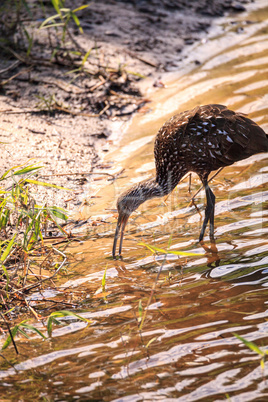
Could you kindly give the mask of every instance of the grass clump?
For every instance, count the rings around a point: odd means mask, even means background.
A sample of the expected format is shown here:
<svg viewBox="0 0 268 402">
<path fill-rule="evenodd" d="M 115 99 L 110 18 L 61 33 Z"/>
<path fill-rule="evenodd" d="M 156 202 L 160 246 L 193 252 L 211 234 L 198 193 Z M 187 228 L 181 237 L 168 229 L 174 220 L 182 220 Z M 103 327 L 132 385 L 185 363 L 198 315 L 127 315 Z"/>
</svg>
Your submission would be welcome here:
<svg viewBox="0 0 268 402">
<path fill-rule="evenodd" d="M 33 186 L 42 186 L 55 187 L 59 189 L 63 188 L 44 182 L 42 182 L 32 177 L 43 167 L 32 164 L 13 167 L 6 171 L 0 178 L 0 302 L 5 309 L 9 310 L 24 300 L 26 294 L 32 289 L 39 287 L 43 281 L 50 278 L 63 267 L 67 259 L 63 253 L 52 245 L 46 244 L 45 240 L 50 237 L 47 234 L 49 227 L 53 227 L 64 236 L 66 237 L 66 233 L 61 227 L 58 221 L 66 221 L 68 218 L 66 211 L 55 206 L 39 205 L 36 203 L 32 193 Z M 44 269 L 46 273 L 44 276 Z"/>
</svg>

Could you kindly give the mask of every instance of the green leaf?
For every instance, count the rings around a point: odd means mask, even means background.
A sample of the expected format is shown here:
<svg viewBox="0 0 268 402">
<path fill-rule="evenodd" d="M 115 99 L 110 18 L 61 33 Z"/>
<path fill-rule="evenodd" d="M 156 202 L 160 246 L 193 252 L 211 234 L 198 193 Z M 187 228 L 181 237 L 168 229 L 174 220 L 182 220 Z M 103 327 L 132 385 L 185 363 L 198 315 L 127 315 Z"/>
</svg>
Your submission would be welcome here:
<svg viewBox="0 0 268 402">
<path fill-rule="evenodd" d="M 4 343 L 2 347 L 2 350 L 4 350 L 9 346 L 12 341 L 12 339 L 10 335 L 9 335 Z M 18 325 L 16 325 L 11 329 L 11 333 L 13 338 L 13 340 L 18 331 Z"/>
<path fill-rule="evenodd" d="M 57 311 L 50 314 L 50 317 L 58 317 L 73 316 L 85 322 L 91 323 L 91 320 L 89 320 L 74 313 L 70 311 L 66 310 L 61 310 L 63 311 Z"/>
<path fill-rule="evenodd" d="M 9 242 L 3 253 L 0 258 L 0 261 L 3 263 L 5 261 L 9 254 L 12 248 L 17 235 L 17 233 L 15 233 L 11 240 Z"/>
<path fill-rule="evenodd" d="M 9 169 L 1 176 L 0 181 L 1 181 L 6 178 L 6 177 L 8 174 L 9 173 L 13 170 L 17 168 L 19 168 L 26 165 L 27 163 L 26 161 L 24 164 L 18 165 L 13 167 Z"/>
<path fill-rule="evenodd" d="M 22 335 L 28 339 L 30 339 L 30 336 L 24 331 L 19 327 L 18 328 L 18 332 L 22 334 Z"/>
<path fill-rule="evenodd" d="M 138 311 L 139 315 L 139 320 L 138 321 L 140 322 L 142 318 L 143 311 L 142 302 L 140 299 L 139 301 Z"/>
<path fill-rule="evenodd" d="M 33 184 L 49 187 L 51 187 L 63 190 L 69 191 L 73 191 L 73 190 L 63 187 L 48 183 L 30 179 L 26 179 L 25 182 L 27 182 Z"/>
<path fill-rule="evenodd" d="M 91 5 L 87 4 L 89 5 L 83 5 L 71 11 L 73 11 L 73 13 L 77 13 L 76 12 L 89 7 Z"/>
<path fill-rule="evenodd" d="M 83 30 L 81 26 L 80 22 L 78 18 L 74 13 L 75 12 L 71 12 L 71 15 L 74 21 L 79 29 L 80 33 L 83 33 Z"/>
<path fill-rule="evenodd" d="M 60 8 L 59 1 L 57 0 L 51 0 L 52 4 L 54 8 L 57 12 L 59 15 L 60 13 Z"/>
<path fill-rule="evenodd" d="M 66 214 L 67 210 L 66 212 L 64 209 L 58 207 L 52 206 L 54 207 L 47 207 L 47 210 L 53 215 L 58 218 L 66 221 L 68 220 L 68 216 Z"/>
<path fill-rule="evenodd" d="M 41 25 L 39 29 L 41 29 L 39 30 L 44 29 L 53 28 L 61 26 L 64 26 L 64 23 L 62 22 L 57 22 L 59 23 L 54 22 L 54 23 L 42 26 Z"/>
<path fill-rule="evenodd" d="M 151 251 L 155 252 L 156 251 L 166 254 L 172 254 L 182 256 L 198 256 L 198 257 L 203 255 L 204 254 L 200 254 L 188 252 L 183 252 L 177 251 L 165 250 L 151 245 L 145 244 L 147 243 L 140 242 L 139 245 L 142 245 L 146 247 Z"/>
<path fill-rule="evenodd" d="M 7 280 L 6 285 L 6 291 L 8 291 L 9 279 L 9 275 L 7 270 L 5 266 L 2 264 L 2 268 Z"/>
<path fill-rule="evenodd" d="M 49 317 L 47 323 L 47 330 L 49 337 L 51 336 L 52 332 L 52 319 L 53 321 L 52 317 Z"/>
<path fill-rule="evenodd" d="M 12 174 L 14 175 L 20 175 L 24 174 L 38 170 L 39 170 L 44 167 L 43 166 L 39 166 L 29 165 L 31 166 L 26 166 L 26 167 L 17 171 Z"/>
<path fill-rule="evenodd" d="M 47 339 L 45 335 L 39 330 L 35 327 L 29 324 L 24 323 L 19 325 L 30 330 L 37 333 L 40 336 L 44 339 Z"/>
<path fill-rule="evenodd" d="M 55 20 L 55 19 L 60 17 L 60 16 L 59 12 L 58 14 L 56 14 L 47 18 L 46 20 L 41 23 L 43 24 L 41 24 L 39 29 L 45 28 L 49 27 L 47 26 L 48 22 Z"/>
<path fill-rule="evenodd" d="M 62 322 L 61 322 L 57 320 L 53 317 L 49 316 L 47 324 L 47 331 L 50 338 L 52 334 L 52 325 L 53 323 L 57 325 L 63 325 Z"/>
<path fill-rule="evenodd" d="M 82 61 L 81 65 L 84 66 L 85 62 L 86 62 L 92 50 L 92 47 L 85 55 L 82 60 Z"/>
<path fill-rule="evenodd" d="M 78 319 L 88 323 L 91 323 L 91 321 L 80 316 L 70 311 L 64 310 L 60 311 L 52 312 L 48 318 L 47 325 L 47 331 L 49 336 L 53 335 L 52 334 L 52 323 L 54 323 L 58 325 L 62 325 L 63 324 L 54 318 L 57 317 L 62 317 L 69 316 L 73 316 Z"/>
<path fill-rule="evenodd" d="M 145 348 L 148 348 L 152 342 L 153 342 L 158 338 L 156 337 L 155 337 L 150 340 L 149 341 L 146 345 Z"/>
<path fill-rule="evenodd" d="M 62 8 L 64 7 L 60 8 L 60 11 L 65 13 L 68 14 L 71 12 L 70 8 Z M 63 16 L 66 17 L 70 17 L 68 16 Z"/>
<path fill-rule="evenodd" d="M 244 338 L 235 333 L 234 332 L 234 336 L 244 343 L 248 348 L 262 356 L 266 355 L 265 354 L 265 352 L 260 349 L 256 344 L 250 341 L 248 341 Z"/>
<path fill-rule="evenodd" d="M 102 292 L 105 292 L 106 278 L 107 264 L 103 275 L 102 282 Z"/>
</svg>

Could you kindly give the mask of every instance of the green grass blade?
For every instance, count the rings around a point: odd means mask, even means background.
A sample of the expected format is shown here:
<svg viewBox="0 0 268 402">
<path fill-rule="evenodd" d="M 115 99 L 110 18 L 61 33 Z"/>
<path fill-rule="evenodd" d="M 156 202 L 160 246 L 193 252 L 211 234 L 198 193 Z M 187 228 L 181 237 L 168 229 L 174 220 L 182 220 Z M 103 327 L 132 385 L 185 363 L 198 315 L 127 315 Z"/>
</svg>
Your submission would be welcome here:
<svg viewBox="0 0 268 402">
<path fill-rule="evenodd" d="M 82 60 L 82 61 L 81 65 L 84 66 L 85 62 L 86 62 L 92 50 L 92 47 L 85 55 Z"/>
<path fill-rule="evenodd" d="M 11 240 L 9 242 L 3 253 L 0 258 L 0 261 L 3 263 L 5 261 L 9 254 L 12 248 L 17 235 L 17 233 L 15 233 Z"/>
<path fill-rule="evenodd" d="M 35 327 L 29 324 L 24 323 L 24 324 L 19 325 L 30 330 L 37 333 L 40 336 L 44 339 L 47 339 L 45 335 L 39 330 Z"/>
<path fill-rule="evenodd" d="M 18 328 L 18 332 L 22 334 L 22 335 L 28 339 L 30 339 L 30 336 L 24 331 L 20 328 L 20 325 Z"/>
<path fill-rule="evenodd" d="M 89 5 L 83 5 L 71 11 L 73 11 L 73 13 L 75 13 L 79 11 L 89 7 L 91 5 L 87 4 Z"/>
<path fill-rule="evenodd" d="M 265 354 L 265 352 L 260 349 L 256 344 L 250 341 L 248 341 L 244 338 L 235 333 L 234 332 L 234 336 L 246 345 L 248 348 L 262 356 L 266 355 Z"/>
<path fill-rule="evenodd" d="M 52 317 L 49 317 L 47 323 L 47 330 L 49 337 L 51 337 L 52 331 Z"/>
<path fill-rule="evenodd" d="M 150 340 L 149 341 L 146 345 L 145 348 L 147 349 L 150 345 L 150 344 L 156 340 L 158 338 L 156 337 L 155 337 Z"/>
<path fill-rule="evenodd" d="M 58 0 L 51 0 L 53 6 L 57 13 L 60 14 L 60 9 L 61 3 L 60 5 Z"/>
<path fill-rule="evenodd" d="M 70 311 L 66 310 L 61 310 L 63 311 L 57 311 L 50 314 L 50 317 L 59 317 L 72 316 L 77 318 L 85 322 L 91 323 L 91 320 L 89 320 L 74 313 Z"/>
<path fill-rule="evenodd" d="M 203 255 L 204 254 L 200 254 L 188 252 L 183 252 L 177 251 L 165 250 L 151 245 L 145 244 L 147 243 L 140 242 L 139 245 L 142 245 L 146 247 L 151 251 L 155 252 L 156 251 L 166 254 L 170 254 L 182 256 L 198 256 L 198 257 Z"/>
<path fill-rule="evenodd" d="M 44 182 L 41 182 L 37 180 L 30 179 L 26 179 L 25 182 L 27 182 L 33 184 L 49 187 L 55 188 L 68 191 L 73 191 L 73 190 L 63 187 L 48 183 Z"/>
<path fill-rule="evenodd" d="M 5 350 L 10 344 L 12 341 L 12 339 L 10 335 L 9 335 L 3 345 L 1 350 Z M 13 338 L 13 340 L 18 331 L 18 325 L 16 325 L 11 329 L 11 333 Z"/>
<path fill-rule="evenodd" d="M 138 321 L 139 323 L 142 319 L 143 311 L 142 302 L 143 301 L 139 300 L 139 304 L 138 309 L 139 317 Z"/>
<path fill-rule="evenodd" d="M 28 166 L 13 173 L 14 177 L 16 175 L 20 175 L 35 171 L 39 170 L 44 167 L 42 166 L 37 166 L 32 165 Z"/>
<path fill-rule="evenodd" d="M 7 270 L 5 266 L 2 264 L 2 268 L 4 273 L 6 277 L 7 282 L 6 283 L 6 291 L 8 291 L 9 281 L 9 275 Z"/>
<path fill-rule="evenodd" d="M 80 33 L 83 33 L 83 30 L 81 25 L 79 19 L 73 11 L 71 11 L 71 15 L 74 21 L 79 29 Z"/>
<path fill-rule="evenodd" d="M 106 281 L 106 277 L 107 265 L 106 266 L 102 280 L 102 291 L 105 292 Z"/>
<path fill-rule="evenodd" d="M 68 217 L 65 210 L 61 208 L 53 206 L 54 207 L 47 207 L 47 210 L 55 217 L 63 220 L 66 221 L 68 220 Z"/>
<path fill-rule="evenodd" d="M 48 21 L 49 22 L 55 20 L 55 19 L 60 17 L 59 13 L 57 14 L 56 14 L 47 18 L 46 20 L 41 23 L 43 24 L 41 24 L 39 29 L 46 28 L 47 28 Z"/>
</svg>

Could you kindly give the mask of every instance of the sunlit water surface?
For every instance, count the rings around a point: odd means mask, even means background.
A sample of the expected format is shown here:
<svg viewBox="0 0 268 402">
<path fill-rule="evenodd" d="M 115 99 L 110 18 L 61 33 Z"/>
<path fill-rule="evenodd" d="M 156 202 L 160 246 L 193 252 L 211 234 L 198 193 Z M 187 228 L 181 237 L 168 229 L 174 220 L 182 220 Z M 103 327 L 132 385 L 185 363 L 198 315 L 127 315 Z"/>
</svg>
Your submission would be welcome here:
<svg viewBox="0 0 268 402">
<path fill-rule="evenodd" d="M 262 370 L 260 363 L 261 356 L 251 350 L 235 337 L 235 333 L 255 343 L 263 350 L 267 350 L 268 332 L 268 209 L 268 154 L 259 154 L 223 170 L 211 183 L 217 200 L 215 217 L 216 235 L 216 248 L 211 247 L 207 237 L 205 249 L 197 243 L 205 199 L 202 191 L 196 198 L 196 204 L 200 211 L 190 205 L 187 180 L 183 181 L 166 200 L 152 200 L 141 207 L 132 217 L 128 226 L 123 249 L 124 261 L 114 261 L 110 258 L 115 221 L 110 209 L 115 208 L 115 199 L 122 189 L 140 180 L 154 175 L 153 140 L 156 131 L 170 115 L 198 104 L 223 103 L 237 111 L 247 113 L 267 131 L 268 123 L 267 83 L 268 63 L 267 9 L 262 9 L 247 16 L 234 16 L 238 24 L 232 24 L 234 17 L 223 20 L 217 29 L 219 33 L 206 43 L 193 46 L 193 60 L 198 59 L 202 64 L 191 71 L 179 72 L 175 78 L 166 77 L 166 87 L 151 94 L 150 112 L 135 117 L 121 141 L 121 147 L 108 155 L 107 161 L 113 161 L 112 171 L 116 173 L 125 168 L 124 173 L 114 182 L 103 182 L 92 188 L 99 197 L 96 204 L 89 211 L 105 219 L 107 223 L 91 228 L 91 239 L 69 247 L 75 261 L 69 268 L 70 279 L 62 285 L 73 302 L 75 293 L 84 295 L 83 310 L 77 312 L 92 321 L 90 325 L 72 318 L 64 319 L 68 326 L 54 328 L 52 340 L 42 342 L 37 336 L 28 341 L 22 338 L 17 341 L 21 354 L 16 358 L 11 346 L 8 359 L 15 364 L 14 369 L 2 360 L 0 392 L 4 400 L 61 400 L 147 401 L 164 400 L 189 401 L 268 401 L 267 362 Z M 141 245 L 141 241 L 173 251 L 189 251 L 197 253 L 195 257 L 180 257 L 176 255 L 154 255 Z M 48 289 L 45 293 L 30 296 L 31 306 L 35 307 L 35 299 L 57 297 L 57 291 Z M 105 293 L 98 293 L 105 268 L 106 278 Z M 200 186 L 197 177 L 192 177 L 192 195 Z M 153 295 L 152 291 L 160 268 L 162 270 Z M 140 318 L 147 312 L 143 325 L 139 332 Z M 43 324 L 32 321 L 42 331 Z M 80 211 L 84 216 L 89 212 L 85 209 Z M 150 306 L 146 307 L 151 295 Z"/>
</svg>

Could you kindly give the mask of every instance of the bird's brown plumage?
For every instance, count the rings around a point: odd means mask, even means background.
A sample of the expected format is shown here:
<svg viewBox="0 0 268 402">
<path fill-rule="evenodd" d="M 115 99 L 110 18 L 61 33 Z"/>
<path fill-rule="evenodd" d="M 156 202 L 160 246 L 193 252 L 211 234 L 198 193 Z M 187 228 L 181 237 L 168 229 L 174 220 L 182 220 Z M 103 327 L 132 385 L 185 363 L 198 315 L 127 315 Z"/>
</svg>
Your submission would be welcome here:
<svg viewBox="0 0 268 402">
<path fill-rule="evenodd" d="M 268 152 L 268 137 L 261 127 L 241 113 L 236 113 L 222 105 L 212 104 L 198 107 L 174 116 L 161 127 L 156 136 L 154 150 L 156 169 L 156 177 L 142 182 L 133 186 L 119 197 L 117 204 L 119 215 L 113 249 L 113 256 L 115 256 L 116 244 L 121 224 L 122 228 L 119 252 L 119 256 L 121 252 L 124 229 L 129 216 L 141 204 L 148 199 L 165 195 L 171 192 L 185 174 L 190 171 L 197 172 L 205 188 L 207 200 L 207 204 L 205 212 L 205 217 L 199 239 L 202 240 L 208 221 L 210 221 L 210 236 L 213 240 L 214 232 L 214 217 L 215 197 L 208 185 L 207 179 L 210 172 L 219 168 L 230 165 L 235 162 L 261 152 Z"/>
<path fill-rule="evenodd" d="M 200 175 L 203 175 L 224 166 L 230 165 L 239 160 L 244 159 L 256 153 L 268 151 L 268 142 L 267 137 L 262 129 L 254 122 L 242 114 L 233 112 L 222 105 L 207 105 L 203 106 L 198 106 L 192 110 L 184 112 L 174 116 L 163 125 L 158 132 L 155 141 L 154 153 L 156 165 L 156 181 L 159 183 L 168 183 L 175 186 L 178 182 L 177 178 L 184 175 L 187 171 L 193 171 Z"/>
</svg>

